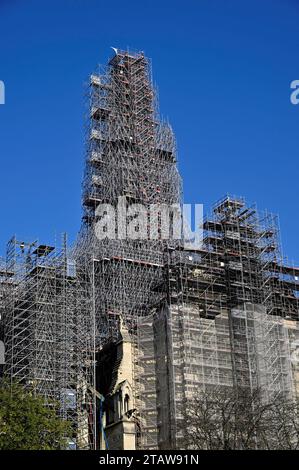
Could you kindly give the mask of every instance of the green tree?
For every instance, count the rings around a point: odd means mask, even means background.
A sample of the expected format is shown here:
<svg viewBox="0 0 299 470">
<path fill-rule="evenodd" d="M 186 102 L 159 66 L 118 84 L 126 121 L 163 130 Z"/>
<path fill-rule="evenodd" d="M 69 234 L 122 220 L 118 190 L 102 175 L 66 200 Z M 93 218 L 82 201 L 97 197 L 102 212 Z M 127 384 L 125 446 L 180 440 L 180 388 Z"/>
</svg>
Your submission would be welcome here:
<svg viewBox="0 0 299 470">
<path fill-rule="evenodd" d="M 52 450 L 66 448 L 67 436 L 71 436 L 71 428 L 68 422 L 59 418 L 57 414 L 58 404 L 54 403 L 51 407 L 45 405 L 45 401 L 41 396 L 37 396 L 19 384 L 10 385 L 5 382 L 0 382 L 0 450 Z"/>
</svg>

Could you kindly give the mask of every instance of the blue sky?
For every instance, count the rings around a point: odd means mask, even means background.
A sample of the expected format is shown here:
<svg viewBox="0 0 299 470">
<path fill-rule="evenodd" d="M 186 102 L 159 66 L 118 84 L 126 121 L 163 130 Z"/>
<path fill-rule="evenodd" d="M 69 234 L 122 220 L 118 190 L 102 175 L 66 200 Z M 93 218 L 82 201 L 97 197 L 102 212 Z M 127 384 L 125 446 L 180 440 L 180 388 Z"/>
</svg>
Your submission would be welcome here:
<svg viewBox="0 0 299 470">
<path fill-rule="evenodd" d="M 298 207 L 298 153 L 299 107 L 290 103 L 290 82 L 299 78 L 299 0 L 155 0 L 149 1 L 55 0 L 0 0 L 0 79 L 6 84 L 6 104 L 0 107 L 0 254 L 4 254 L 6 241 L 13 234 L 29 239 L 39 237 L 40 241 L 48 243 L 65 230 L 73 240 L 80 225 L 81 184 L 84 156 L 84 83 L 97 64 L 106 62 L 111 53 L 111 46 L 141 50 L 152 58 L 154 79 L 158 85 L 162 115 L 170 119 L 177 137 L 181 172 L 184 179 L 185 202 L 205 204 L 205 210 L 225 193 L 245 196 L 249 202 L 257 202 L 259 208 L 279 213 L 284 251 L 292 259 L 299 261 L 297 234 L 299 230 Z"/>
</svg>

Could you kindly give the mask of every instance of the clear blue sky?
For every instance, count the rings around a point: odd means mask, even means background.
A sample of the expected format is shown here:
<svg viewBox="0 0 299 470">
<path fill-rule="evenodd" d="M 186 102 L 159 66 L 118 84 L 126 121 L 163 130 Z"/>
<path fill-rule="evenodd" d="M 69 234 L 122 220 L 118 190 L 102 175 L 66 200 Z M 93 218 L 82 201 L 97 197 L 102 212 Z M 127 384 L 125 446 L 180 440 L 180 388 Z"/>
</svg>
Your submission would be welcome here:
<svg viewBox="0 0 299 470">
<path fill-rule="evenodd" d="M 299 78 L 299 0 L 154 0 L 150 1 L 54 0 L 0 0 L 0 79 L 6 84 L 6 104 L 0 107 L 0 254 L 4 253 L 6 240 L 15 232 L 21 237 L 39 237 L 42 242 L 52 242 L 55 233 L 68 232 L 73 240 L 79 227 L 81 214 L 80 201 L 84 151 L 84 82 L 97 63 L 105 63 L 110 54 L 110 46 L 143 50 L 153 61 L 154 78 L 159 87 L 161 111 L 172 122 L 178 141 L 180 168 L 184 181 L 185 202 L 203 202 L 206 210 L 225 193 L 243 195 L 249 201 L 280 215 L 284 252 L 298 262 L 298 159 L 299 107 L 290 104 L 290 82 Z"/>
</svg>

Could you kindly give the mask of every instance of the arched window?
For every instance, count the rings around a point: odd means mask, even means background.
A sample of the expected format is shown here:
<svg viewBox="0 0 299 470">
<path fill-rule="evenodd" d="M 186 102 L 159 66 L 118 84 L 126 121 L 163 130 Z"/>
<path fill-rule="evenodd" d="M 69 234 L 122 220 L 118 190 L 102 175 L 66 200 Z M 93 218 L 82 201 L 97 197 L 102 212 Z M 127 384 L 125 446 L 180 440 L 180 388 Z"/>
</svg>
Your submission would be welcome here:
<svg viewBox="0 0 299 470">
<path fill-rule="evenodd" d="M 124 400 L 124 411 L 125 413 L 129 411 L 130 407 L 130 398 L 128 394 L 126 394 Z"/>
<path fill-rule="evenodd" d="M 123 413 L 122 392 L 120 391 L 118 395 L 118 419 L 120 419 L 122 417 Z"/>
</svg>

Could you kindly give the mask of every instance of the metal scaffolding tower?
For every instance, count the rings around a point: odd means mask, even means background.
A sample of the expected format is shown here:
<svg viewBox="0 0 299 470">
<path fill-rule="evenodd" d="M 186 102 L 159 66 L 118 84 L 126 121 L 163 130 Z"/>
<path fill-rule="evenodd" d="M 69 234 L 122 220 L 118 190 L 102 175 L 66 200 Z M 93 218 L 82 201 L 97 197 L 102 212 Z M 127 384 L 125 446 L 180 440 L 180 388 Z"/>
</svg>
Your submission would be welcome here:
<svg viewBox="0 0 299 470">
<path fill-rule="evenodd" d="M 271 400 L 279 396 L 293 399 L 296 393 L 294 383 L 296 373 L 292 369 L 288 321 L 298 322 L 298 269 L 288 267 L 283 262 L 278 241 L 278 230 L 276 220 L 271 214 L 258 213 L 255 207 L 247 207 L 243 199 L 226 197 L 214 206 L 212 215 L 204 221 L 204 242 L 201 248 L 192 252 L 183 250 L 170 250 L 165 271 L 165 282 L 168 293 L 167 305 L 161 308 L 157 321 L 159 326 L 155 333 L 156 348 L 164 353 L 167 344 L 167 362 L 161 360 L 161 355 L 156 357 L 157 377 L 169 377 L 163 388 L 157 390 L 158 408 L 166 412 L 160 431 L 160 447 L 167 448 L 180 443 L 180 431 L 186 403 L 195 395 L 212 387 L 225 387 L 248 388 L 252 391 L 261 388 L 264 400 Z M 165 392 L 169 400 L 165 405 Z"/>
<path fill-rule="evenodd" d="M 159 221 L 161 205 L 181 207 L 181 182 L 176 166 L 176 153 L 175 140 L 169 124 L 159 120 L 157 101 L 151 78 L 151 63 L 142 52 L 134 53 L 118 50 L 107 66 L 90 77 L 89 92 L 86 169 L 83 184 L 83 224 L 77 245 L 77 263 L 93 271 L 93 282 L 96 328 L 95 346 L 99 352 L 108 342 L 118 341 L 120 320 L 124 322 L 134 344 L 134 399 L 139 414 L 137 418 L 138 438 L 137 445 L 157 448 L 157 411 L 154 405 L 149 410 L 149 389 L 141 382 L 149 376 L 147 368 L 151 361 L 143 353 L 143 343 L 152 348 L 150 355 L 154 355 L 154 338 L 147 338 L 147 321 L 163 300 L 164 293 L 156 289 L 163 280 L 164 252 L 166 244 L 167 228 Z M 145 211 L 145 222 L 129 232 L 128 218 L 134 225 L 134 208 L 142 206 Z M 108 204 L 114 208 L 115 220 L 110 216 L 107 220 L 107 238 L 99 236 L 99 227 L 104 224 Z M 120 200 L 128 216 L 125 222 L 119 223 L 121 216 Z M 91 265 L 88 259 L 91 253 L 94 261 Z M 113 227 L 116 219 L 119 225 Z M 155 226 L 150 222 L 157 221 Z M 113 233 L 109 232 L 111 225 Z"/>
<path fill-rule="evenodd" d="M 86 276 L 78 271 L 64 239 L 62 249 L 40 244 L 36 241 L 28 243 L 19 241 L 14 237 L 8 242 L 6 268 L 3 273 L 6 277 L 6 292 L 4 306 L 4 334 L 6 350 L 5 374 L 12 382 L 19 381 L 44 397 L 50 407 L 55 401 L 60 403 L 59 415 L 72 423 L 74 433 L 68 437 L 70 447 L 89 448 L 94 425 L 88 427 L 88 419 L 94 420 L 93 403 L 87 389 L 87 384 L 93 381 L 91 364 L 93 360 L 93 346 L 92 311 L 90 307 L 91 294 L 88 298 L 79 281 Z"/>
<path fill-rule="evenodd" d="M 76 244 L 69 249 L 65 236 L 61 248 L 18 240 L 15 236 L 8 244 L 6 261 L 0 259 L 0 334 L 6 342 L 5 374 L 13 381 L 17 380 L 44 396 L 50 407 L 54 399 L 60 401 L 60 415 L 73 423 L 73 435 L 69 436 L 70 445 L 80 449 L 114 448 L 125 448 L 127 442 L 136 449 L 168 449 L 179 445 L 185 404 L 196 394 L 214 387 L 262 388 L 265 401 L 280 396 L 293 397 L 299 393 L 298 380 L 291 358 L 299 341 L 298 314 L 299 269 L 292 267 L 281 257 L 277 218 L 246 205 L 244 199 L 227 196 L 216 203 L 210 216 L 205 219 L 203 246 L 185 250 L 183 242 L 171 236 L 176 212 L 180 213 L 182 202 L 181 180 L 178 172 L 175 139 L 170 125 L 159 119 L 157 97 L 152 82 L 150 61 L 142 52 L 116 51 L 106 67 L 99 68 L 90 78 L 88 86 L 88 106 L 85 167 L 82 198 L 83 214 L 82 226 Z M 170 207 L 168 224 L 163 222 L 161 210 Z M 137 209 L 144 215 L 138 220 Z M 117 433 L 127 434 L 123 440 Z"/>
</svg>

